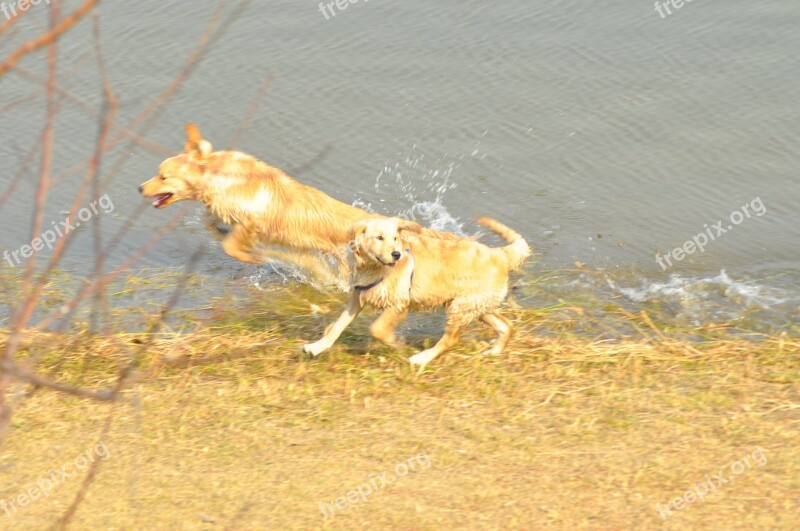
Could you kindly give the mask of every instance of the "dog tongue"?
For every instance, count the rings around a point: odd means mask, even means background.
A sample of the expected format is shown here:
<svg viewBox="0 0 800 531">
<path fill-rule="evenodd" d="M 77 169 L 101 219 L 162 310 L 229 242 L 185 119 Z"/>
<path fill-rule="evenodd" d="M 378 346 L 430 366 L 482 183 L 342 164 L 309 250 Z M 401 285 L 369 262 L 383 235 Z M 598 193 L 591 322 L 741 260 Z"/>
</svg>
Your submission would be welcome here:
<svg viewBox="0 0 800 531">
<path fill-rule="evenodd" d="M 153 206 L 158 207 L 162 205 L 171 195 L 172 194 L 167 193 L 166 194 L 162 194 L 158 195 L 153 203 Z"/>
</svg>

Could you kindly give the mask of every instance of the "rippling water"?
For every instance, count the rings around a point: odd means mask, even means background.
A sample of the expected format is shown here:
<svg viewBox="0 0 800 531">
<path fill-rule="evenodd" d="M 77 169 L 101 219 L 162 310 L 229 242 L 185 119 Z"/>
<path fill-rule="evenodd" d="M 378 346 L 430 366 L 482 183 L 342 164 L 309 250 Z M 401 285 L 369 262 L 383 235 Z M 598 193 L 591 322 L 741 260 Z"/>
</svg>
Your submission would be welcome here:
<svg viewBox="0 0 800 531">
<path fill-rule="evenodd" d="M 209 53 L 147 132 L 147 139 L 179 150 L 184 122 L 194 121 L 218 147 L 226 147 L 271 71 L 275 80 L 238 147 L 284 169 L 301 166 L 329 146 L 326 157 L 297 178 L 342 199 L 385 213 L 399 213 L 415 205 L 427 205 L 431 224 L 473 232 L 476 214 L 495 216 L 524 234 L 537 250 L 532 276 L 551 270 L 575 269 L 559 289 L 561 299 L 581 290 L 637 305 L 655 299 L 675 305 L 697 322 L 734 318 L 755 307 L 761 322 L 788 329 L 800 314 L 800 227 L 797 214 L 800 111 L 797 98 L 800 4 L 783 0 L 696 0 L 662 18 L 650 2 L 503 1 L 360 1 L 326 20 L 315 1 L 254 2 Z M 183 67 L 216 7 L 182 2 L 107 3 L 99 8 L 104 52 L 111 81 L 122 103 L 119 122 L 128 123 Z M 0 80 L 2 191 L 40 135 L 44 109 L 41 86 L 13 74 Z M 64 100 L 56 129 L 56 171 L 61 181 L 53 195 L 47 219 L 60 220 L 81 175 L 64 177 L 64 171 L 91 154 L 98 125 L 74 100 Z M 125 162 L 107 189 L 116 209 L 101 222 L 112 228 L 141 202 L 134 187 L 152 175 L 163 156 L 129 146 L 108 156 L 107 172 L 119 156 Z M 61 40 L 62 85 L 96 108 L 100 95 L 88 20 Z M 0 246 L 13 250 L 28 242 L 33 181 L 29 176 L 0 214 L 4 229 Z M 208 241 L 195 212 L 145 260 L 145 265 L 176 265 L 196 243 Z M 114 258 L 119 263 L 170 218 L 168 211 L 146 211 Z M 16 25 L 18 33 L 0 40 L 0 56 L 46 26 L 46 9 L 40 4 Z M 662 268 L 656 260 L 720 222 L 726 231 L 698 250 Z M 205 257 L 201 269 L 221 275 L 255 273 L 214 250 Z M 92 246 L 84 234 L 70 250 L 69 261 L 79 271 Z M 42 74 L 41 55 L 23 60 L 22 67 Z M 765 207 L 734 223 L 755 200 Z"/>
</svg>

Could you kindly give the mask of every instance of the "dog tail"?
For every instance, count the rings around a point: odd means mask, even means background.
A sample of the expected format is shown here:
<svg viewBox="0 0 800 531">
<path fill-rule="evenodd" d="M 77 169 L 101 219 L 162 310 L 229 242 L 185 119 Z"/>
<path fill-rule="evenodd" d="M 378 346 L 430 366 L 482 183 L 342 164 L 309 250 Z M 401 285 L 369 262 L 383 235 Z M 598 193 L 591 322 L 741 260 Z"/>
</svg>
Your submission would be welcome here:
<svg viewBox="0 0 800 531">
<path fill-rule="evenodd" d="M 532 254 L 532 250 L 522 236 L 507 226 L 491 218 L 482 216 L 476 220 L 480 224 L 488 228 L 499 235 L 510 244 L 501 248 L 509 258 L 510 270 L 517 270 L 524 262 L 526 258 Z"/>
</svg>

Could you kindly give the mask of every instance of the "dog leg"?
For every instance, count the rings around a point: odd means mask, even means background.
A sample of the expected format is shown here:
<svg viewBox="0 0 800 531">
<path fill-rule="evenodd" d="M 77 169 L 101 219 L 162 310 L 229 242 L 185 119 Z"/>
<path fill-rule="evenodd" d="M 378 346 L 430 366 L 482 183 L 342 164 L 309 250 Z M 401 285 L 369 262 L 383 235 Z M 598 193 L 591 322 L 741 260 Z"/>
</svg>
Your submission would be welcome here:
<svg viewBox="0 0 800 531">
<path fill-rule="evenodd" d="M 206 209 L 204 216 L 204 224 L 206 228 L 211 234 L 214 239 L 220 241 L 231 232 L 231 228 L 226 225 L 216 216 L 210 213 Z"/>
<path fill-rule="evenodd" d="M 501 315 L 496 311 L 481 315 L 481 320 L 494 329 L 498 335 L 496 342 L 485 354 L 487 355 L 498 356 L 502 353 L 510 338 L 513 330 L 513 325 L 508 319 Z"/>
<path fill-rule="evenodd" d="M 242 225 L 236 225 L 233 229 L 222 241 L 222 247 L 226 254 L 238 260 L 249 263 L 256 264 L 261 264 L 263 260 L 251 253 L 254 244 L 252 234 L 247 228 Z"/>
<path fill-rule="evenodd" d="M 409 362 L 413 365 L 418 366 L 417 374 L 419 374 L 424 370 L 425 366 L 441 354 L 454 346 L 458 341 L 462 325 L 454 320 L 448 319 L 445 329 L 445 333 L 435 346 L 420 352 L 410 357 Z"/>
<path fill-rule="evenodd" d="M 307 344 L 303 346 L 303 351 L 316 357 L 321 353 L 330 348 L 335 342 L 341 334 L 360 312 L 362 308 L 359 294 L 354 290 L 352 290 L 346 308 L 339 318 L 333 324 L 328 326 L 324 335 L 321 339 L 314 343 Z"/>
<path fill-rule="evenodd" d="M 309 280 L 321 289 L 333 286 L 346 290 L 349 284 L 341 279 L 327 261 L 313 253 L 308 251 L 279 248 L 266 247 L 259 247 L 259 256 L 263 262 L 276 261 L 292 267 L 300 268 L 303 273 L 309 276 Z"/>
<path fill-rule="evenodd" d="M 384 311 L 370 326 L 370 332 L 372 336 L 382 342 L 391 346 L 398 346 L 395 331 L 398 326 L 408 318 L 408 308 L 402 311 L 390 308 Z"/>
</svg>

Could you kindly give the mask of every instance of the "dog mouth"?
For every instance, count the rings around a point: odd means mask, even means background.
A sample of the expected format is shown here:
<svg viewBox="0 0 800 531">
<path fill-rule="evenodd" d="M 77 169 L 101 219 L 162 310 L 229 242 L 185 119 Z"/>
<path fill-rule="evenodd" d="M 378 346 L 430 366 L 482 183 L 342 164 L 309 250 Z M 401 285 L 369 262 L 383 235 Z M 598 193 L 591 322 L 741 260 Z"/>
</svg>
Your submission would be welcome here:
<svg viewBox="0 0 800 531">
<path fill-rule="evenodd" d="M 375 259 L 384 266 L 387 267 L 394 267 L 397 263 L 397 261 L 393 261 L 388 263 L 383 261 L 380 257 L 376 256 L 375 255 Z"/>
<path fill-rule="evenodd" d="M 155 208 L 159 208 L 163 207 L 168 200 L 172 197 L 174 193 L 168 192 L 166 193 L 157 194 L 150 197 L 154 199 L 152 204 Z"/>
</svg>

